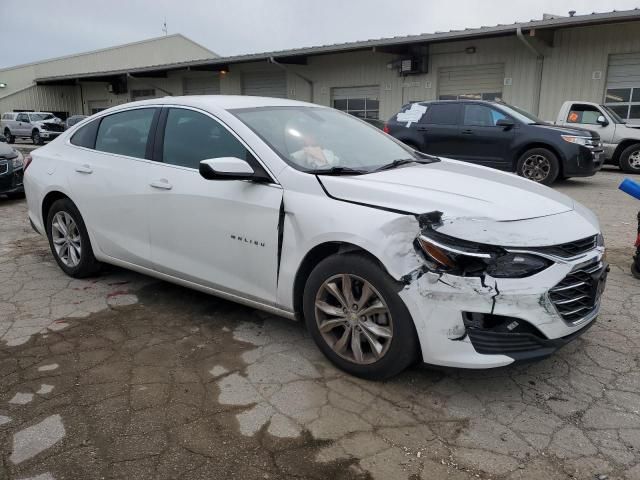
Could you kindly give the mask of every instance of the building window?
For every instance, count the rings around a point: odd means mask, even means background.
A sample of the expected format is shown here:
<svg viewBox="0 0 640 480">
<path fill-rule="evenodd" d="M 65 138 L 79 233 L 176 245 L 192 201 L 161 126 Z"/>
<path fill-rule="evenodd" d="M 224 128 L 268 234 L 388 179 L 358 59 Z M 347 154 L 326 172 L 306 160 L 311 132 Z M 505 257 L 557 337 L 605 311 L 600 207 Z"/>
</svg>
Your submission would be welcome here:
<svg viewBox="0 0 640 480">
<path fill-rule="evenodd" d="M 630 119 L 640 119 L 640 85 L 639 87 L 627 88 L 617 88 L 607 89 L 605 96 L 605 105 L 607 106 L 625 120 Z"/>
<path fill-rule="evenodd" d="M 502 101 L 502 92 L 492 92 L 490 93 L 469 93 L 454 95 L 440 95 L 438 100 L 474 100 L 497 101 Z"/>
<path fill-rule="evenodd" d="M 349 113 L 359 118 L 367 118 L 378 119 L 380 116 L 380 102 L 377 95 L 364 95 L 354 92 L 353 96 L 345 95 L 340 95 L 340 98 L 333 98 L 333 108 Z"/>
</svg>

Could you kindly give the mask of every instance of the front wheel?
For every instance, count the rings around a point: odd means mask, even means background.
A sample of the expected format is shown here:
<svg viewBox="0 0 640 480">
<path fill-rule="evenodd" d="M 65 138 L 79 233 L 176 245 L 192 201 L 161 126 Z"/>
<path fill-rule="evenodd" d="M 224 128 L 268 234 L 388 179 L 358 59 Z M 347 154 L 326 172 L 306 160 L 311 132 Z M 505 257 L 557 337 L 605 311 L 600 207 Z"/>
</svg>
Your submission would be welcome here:
<svg viewBox="0 0 640 480">
<path fill-rule="evenodd" d="M 415 362 L 419 351 L 416 331 L 410 314 L 398 293 L 401 287 L 379 266 L 367 257 L 355 254 L 331 256 L 319 263 L 310 274 L 305 287 L 303 302 L 305 321 L 314 341 L 331 362 L 341 369 L 355 376 L 375 380 L 389 378 L 399 373 Z"/>
<path fill-rule="evenodd" d="M 42 145 L 44 142 L 40 134 L 37 130 L 34 130 L 32 134 L 32 140 L 33 144 L 38 145 Z"/>
<path fill-rule="evenodd" d="M 81 215 L 74 203 L 66 198 L 55 201 L 47 214 L 46 230 L 51 250 L 57 263 L 66 274 L 75 278 L 83 278 L 99 272 L 100 263 L 94 257 L 88 233 Z"/>
<path fill-rule="evenodd" d="M 640 144 L 635 144 L 628 147 L 621 153 L 620 158 L 619 165 L 622 170 L 627 173 L 640 173 Z"/>
<path fill-rule="evenodd" d="M 560 168 L 559 161 L 556 155 L 548 149 L 542 148 L 534 148 L 527 151 L 519 158 L 516 171 L 518 175 L 541 184 L 550 185 L 556 180 L 560 173 Z"/>
</svg>

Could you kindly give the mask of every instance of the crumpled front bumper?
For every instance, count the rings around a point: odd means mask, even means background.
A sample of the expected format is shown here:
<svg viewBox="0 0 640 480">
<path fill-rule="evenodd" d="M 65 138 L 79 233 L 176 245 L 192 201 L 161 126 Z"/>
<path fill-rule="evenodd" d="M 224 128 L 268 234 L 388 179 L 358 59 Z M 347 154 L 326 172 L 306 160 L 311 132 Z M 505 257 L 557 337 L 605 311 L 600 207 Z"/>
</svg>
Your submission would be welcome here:
<svg viewBox="0 0 640 480">
<path fill-rule="evenodd" d="M 424 362 L 429 364 L 465 368 L 487 368 L 504 366 L 520 360 L 530 360 L 547 356 L 582 333 L 596 319 L 600 305 L 598 297 L 593 308 L 576 321 L 566 321 L 560 314 L 550 295 L 550 290 L 562 282 L 571 273 L 590 265 L 601 264 L 606 276 L 607 266 L 603 259 L 604 248 L 598 247 L 574 260 L 558 260 L 551 266 L 536 275 L 519 279 L 497 279 L 486 275 L 482 277 L 460 277 L 447 274 L 427 272 L 408 281 L 400 294 L 412 316 L 420 342 Z M 504 329 L 497 331 L 478 329 L 469 320 L 470 314 L 491 319 L 504 317 L 506 326 L 517 324 L 513 332 Z M 507 353 L 486 353 L 502 351 L 500 345 L 520 345 L 520 349 L 502 349 Z M 601 287 L 595 295 L 603 293 Z"/>
</svg>

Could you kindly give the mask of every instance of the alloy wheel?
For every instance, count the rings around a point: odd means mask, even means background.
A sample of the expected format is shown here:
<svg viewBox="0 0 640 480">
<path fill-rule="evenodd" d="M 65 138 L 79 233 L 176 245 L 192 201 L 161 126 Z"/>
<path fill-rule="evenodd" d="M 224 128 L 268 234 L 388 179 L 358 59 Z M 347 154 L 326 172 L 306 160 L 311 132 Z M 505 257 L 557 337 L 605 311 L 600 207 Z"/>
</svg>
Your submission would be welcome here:
<svg viewBox="0 0 640 480">
<path fill-rule="evenodd" d="M 41 138 L 40 139 L 40 134 L 37 132 L 36 131 L 33 135 L 32 140 L 34 144 L 40 144 Z"/>
<path fill-rule="evenodd" d="M 82 248 L 82 243 L 79 229 L 74 219 L 67 212 L 61 211 L 55 214 L 52 221 L 51 230 L 52 240 L 57 256 L 67 267 L 72 268 L 76 267 L 80 263 Z"/>
<path fill-rule="evenodd" d="M 370 364 L 379 360 L 388 352 L 393 336 L 393 323 L 390 311 L 380 293 L 367 281 L 357 276 L 349 274 L 340 274 L 330 278 L 323 283 L 315 298 L 315 313 L 317 326 L 325 342 L 341 357 L 356 364 Z"/>
<path fill-rule="evenodd" d="M 551 163 L 547 157 L 539 154 L 535 154 L 528 157 L 524 162 L 522 170 L 523 172 L 523 177 L 537 182 L 541 182 L 547 178 L 551 170 Z"/>
<path fill-rule="evenodd" d="M 628 162 L 630 167 L 635 170 L 640 170 L 640 150 L 631 153 L 629 156 Z"/>
</svg>

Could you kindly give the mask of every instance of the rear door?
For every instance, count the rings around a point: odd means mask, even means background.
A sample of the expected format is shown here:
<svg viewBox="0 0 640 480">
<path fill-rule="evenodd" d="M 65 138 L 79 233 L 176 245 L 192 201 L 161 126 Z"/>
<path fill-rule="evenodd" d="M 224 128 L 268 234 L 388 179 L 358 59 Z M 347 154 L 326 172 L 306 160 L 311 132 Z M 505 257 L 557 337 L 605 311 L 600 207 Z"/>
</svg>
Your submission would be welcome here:
<svg viewBox="0 0 640 480">
<path fill-rule="evenodd" d="M 507 119 L 507 115 L 485 104 L 464 103 L 462 107 L 462 125 L 460 130 L 458 159 L 503 170 L 513 170 L 513 160 L 507 154 L 515 133 L 515 128 L 506 129 L 496 125 L 498 120 Z"/>
<path fill-rule="evenodd" d="M 100 250 L 106 255 L 125 262 L 151 268 L 148 228 L 148 178 L 151 160 L 151 142 L 159 114 L 159 108 L 136 108 L 112 114 L 92 122 L 81 128 L 71 137 L 71 144 L 78 147 L 67 161 L 71 163 L 68 174 L 74 199 Z"/>
<path fill-rule="evenodd" d="M 454 158 L 458 158 L 461 152 L 459 143 L 459 134 L 460 128 L 459 123 L 461 107 L 460 103 L 437 103 L 427 104 L 427 110 L 418 123 L 414 125 L 422 139 L 423 151 L 430 154 Z"/>
<path fill-rule="evenodd" d="M 219 290 L 273 304 L 276 296 L 278 253 L 278 223 L 283 192 L 279 185 L 236 180 L 206 180 L 199 173 L 200 160 L 224 157 L 236 157 L 246 160 L 256 171 L 262 168 L 255 157 L 241 140 L 224 125 L 207 113 L 187 108 L 171 107 L 165 109 L 161 118 L 155 150 L 155 162 L 148 177 L 150 234 L 153 260 L 158 271 Z"/>
</svg>

